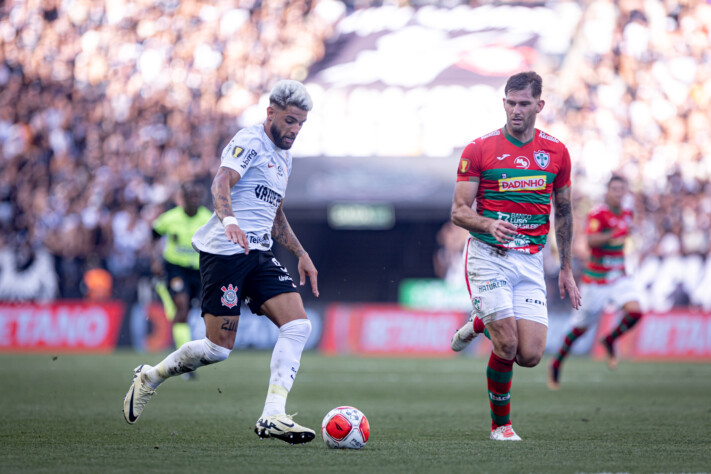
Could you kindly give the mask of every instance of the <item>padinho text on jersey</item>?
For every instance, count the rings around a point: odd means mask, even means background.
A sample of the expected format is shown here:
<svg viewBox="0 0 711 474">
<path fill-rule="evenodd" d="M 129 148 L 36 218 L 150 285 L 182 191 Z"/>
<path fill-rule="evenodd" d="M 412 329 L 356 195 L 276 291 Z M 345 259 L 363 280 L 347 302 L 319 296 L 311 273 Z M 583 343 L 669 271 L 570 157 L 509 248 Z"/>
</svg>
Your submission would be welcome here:
<svg viewBox="0 0 711 474">
<path fill-rule="evenodd" d="M 541 190 L 545 189 L 547 182 L 545 176 L 531 176 L 527 177 L 517 177 L 502 179 L 499 180 L 499 192 L 514 191 L 526 191 Z"/>
<path fill-rule="evenodd" d="M 279 193 L 263 185 L 257 185 L 254 190 L 256 197 L 261 200 L 268 203 L 276 208 L 280 205 L 283 198 Z"/>
</svg>

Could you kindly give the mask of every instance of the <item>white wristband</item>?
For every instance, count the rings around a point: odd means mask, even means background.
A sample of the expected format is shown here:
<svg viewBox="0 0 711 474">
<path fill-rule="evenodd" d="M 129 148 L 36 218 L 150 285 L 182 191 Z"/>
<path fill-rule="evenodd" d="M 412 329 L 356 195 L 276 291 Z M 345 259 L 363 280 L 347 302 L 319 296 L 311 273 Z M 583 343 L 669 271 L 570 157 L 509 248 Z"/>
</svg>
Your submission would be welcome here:
<svg viewBox="0 0 711 474">
<path fill-rule="evenodd" d="M 229 225 L 234 225 L 238 226 L 239 225 L 237 220 L 236 217 L 232 216 L 227 216 L 222 219 L 222 223 L 225 228 Z"/>
</svg>

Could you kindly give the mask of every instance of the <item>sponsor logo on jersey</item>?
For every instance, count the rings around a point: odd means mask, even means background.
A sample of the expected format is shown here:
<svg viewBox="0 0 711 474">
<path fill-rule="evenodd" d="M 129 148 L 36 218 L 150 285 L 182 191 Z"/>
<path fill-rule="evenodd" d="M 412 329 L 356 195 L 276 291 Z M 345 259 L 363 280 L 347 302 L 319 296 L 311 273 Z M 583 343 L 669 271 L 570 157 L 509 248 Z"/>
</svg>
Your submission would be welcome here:
<svg viewBox="0 0 711 474">
<path fill-rule="evenodd" d="M 221 289 L 223 291 L 223 295 L 221 298 L 222 305 L 231 308 L 238 304 L 238 297 L 237 292 L 238 288 L 232 286 L 234 285 L 230 284 L 226 287 L 222 286 Z"/>
<path fill-rule="evenodd" d="M 257 185 L 254 190 L 256 197 L 261 200 L 271 205 L 276 208 L 280 205 L 283 198 L 279 193 L 263 185 Z"/>
<path fill-rule="evenodd" d="M 470 164 L 469 160 L 465 159 L 462 159 L 460 162 L 460 173 L 466 173 L 469 168 Z"/>
<path fill-rule="evenodd" d="M 515 158 L 514 163 L 515 167 L 521 169 L 528 169 L 530 165 L 530 162 L 528 158 L 524 156 L 519 156 Z"/>
<path fill-rule="evenodd" d="M 497 211 L 498 216 L 498 220 L 502 220 L 513 224 L 519 229 L 533 229 L 538 228 L 541 224 L 529 224 L 529 220 L 533 218 L 533 215 L 529 214 L 515 213 L 504 213 Z"/>
<path fill-rule="evenodd" d="M 250 245 L 257 245 L 268 248 L 270 244 L 270 237 L 268 234 L 264 234 L 261 236 L 256 235 L 252 233 L 247 234 L 248 241 Z"/>
<path fill-rule="evenodd" d="M 244 149 L 238 146 L 235 146 L 232 151 L 232 157 L 234 158 L 238 158 L 244 151 Z"/>
<path fill-rule="evenodd" d="M 511 155 L 507 154 L 504 154 L 501 156 L 497 156 L 496 159 L 498 160 L 502 160 Z"/>
<path fill-rule="evenodd" d="M 534 151 L 533 156 L 534 159 L 538 165 L 541 169 L 545 169 L 548 165 L 550 162 L 550 155 L 547 153 L 543 151 Z"/>
<path fill-rule="evenodd" d="M 559 140 L 549 135 L 542 131 L 539 132 L 539 137 L 556 143 L 559 143 Z"/>
<path fill-rule="evenodd" d="M 530 176 L 528 177 L 516 177 L 499 180 L 499 192 L 516 191 L 526 191 L 543 190 L 546 186 L 546 176 Z"/>
<path fill-rule="evenodd" d="M 249 164 L 253 158 L 257 157 L 257 151 L 252 149 L 251 149 L 243 159 L 240 165 L 242 168 L 246 168 Z"/>
<path fill-rule="evenodd" d="M 501 131 L 499 130 L 495 130 L 479 138 L 482 139 L 482 140 L 493 136 L 497 136 L 501 134 Z"/>
</svg>

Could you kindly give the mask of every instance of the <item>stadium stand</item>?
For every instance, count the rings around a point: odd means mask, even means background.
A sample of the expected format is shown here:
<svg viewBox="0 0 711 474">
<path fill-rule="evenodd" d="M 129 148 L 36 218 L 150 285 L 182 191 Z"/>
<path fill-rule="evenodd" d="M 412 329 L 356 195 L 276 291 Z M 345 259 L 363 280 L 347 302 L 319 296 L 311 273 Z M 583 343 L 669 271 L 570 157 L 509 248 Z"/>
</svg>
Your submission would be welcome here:
<svg viewBox="0 0 711 474">
<path fill-rule="evenodd" d="M 492 2 L 394 2 L 279 0 L 225 2 L 122 0 L 109 2 L 5 1 L 0 11 L 0 247 L 8 256 L 30 244 L 37 254 L 54 256 L 57 279 L 41 297 L 82 298 L 80 282 L 90 260 L 98 259 L 114 278 L 114 297 L 133 300 L 140 277 L 149 275 L 150 222 L 168 205 L 183 180 L 197 180 L 209 185 L 219 151 L 237 127 L 236 116 L 258 101 L 276 79 L 287 77 L 304 80 L 310 66 L 319 60 L 338 20 L 358 9 L 381 6 L 466 5 L 474 7 Z M 627 175 L 632 186 L 638 229 L 632 245 L 641 275 L 658 275 L 661 267 L 669 278 L 653 282 L 662 304 L 711 307 L 711 297 L 698 289 L 711 284 L 711 145 L 711 4 L 687 0 L 658 2 L 594 0 L 584 2 L 584 13 L 577 34 L 560 70 L 544 72 L 547 104 L 540 125 L 569 144 L 574 158 L 578 224 L 612 169 Z M 21 287 L 3 287 L 2 299 L 24 299 Z M 577 258 L 584 259 L 585 247 L 578 231 Z"/>
</svg>

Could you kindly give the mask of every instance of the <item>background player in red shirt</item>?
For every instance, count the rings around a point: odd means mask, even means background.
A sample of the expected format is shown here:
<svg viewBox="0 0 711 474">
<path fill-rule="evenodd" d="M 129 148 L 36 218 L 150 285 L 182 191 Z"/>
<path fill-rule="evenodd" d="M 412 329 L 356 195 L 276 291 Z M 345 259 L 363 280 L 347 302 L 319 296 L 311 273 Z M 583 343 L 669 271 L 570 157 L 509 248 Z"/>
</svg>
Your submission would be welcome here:
<svg viewBox="0 0 711 474">
<path fill-rule="evenodd" d="M 620 176 L 612 176 L 609 181 L 603 204 L 591 210 L 587 218 L 587 239 L 591 252 L 582 278 L 581 291 L 583 303 L 579 311 L 573 313 L 571 319 L 571 329 L 566 335 L 559 351 L 550 364 L 548 378 L 548 385 L 553 391 L 560 387 L 560 371 L 563 361 L 570 351 L 575 341 L 586 332 L 588 328 L 596 324 L 606 305 L 612 303 L 623 311 L 624 315 L 619 324 L 612 332 L 600 341 L 606 349 L 608 364 L 613 370 L 618 365 L 614 349 L 614 341 L 634 326 L 642 317 L 641 307 L 631 278 L 626 275 L 624 256 L 624 244 L 629 231 L 633 215 L 631 211 L 622 208 L 622 202 L 628 188 L 626 180 Z"/>
<path fill-rule="evenodd" d="M 580 296 L 571 269 L 571 241 L 573 224 L 570 183 L 570 157 L 566 147 L 558 140 L 535 128 L 536 115 L 543 109 L 541 77 L 533 71 L 510 76 L 506 84 L 503 103 L 507 119 L 505 126 L 473 141 L 464 149 L 459 165 L 452 207 L 452 222 L 471 233 L 467 245 L 465 272 L 473 306 L 473 318 L 456 332 L 452 340 L 452 350 L 460 351 L 479 334 L 486 330 L 494 346 L 487 368 L 487 379 L 492 421 L 490 437 L 495 440 L 514 441 L 522 439 L 512 429 L 510 418 L 510 393 L 514 362 L 523 367 L 533 367 L 539 363 L 544 352 L 547 333 L 547 303 L 541 250 L 545 245 L 550 226 L 551 197 L 555 200 L 555 225 L 561 265 L 559 287 L 561 299 L 568 293 L 574 309 L 580 306 Z"/>
</svg>

